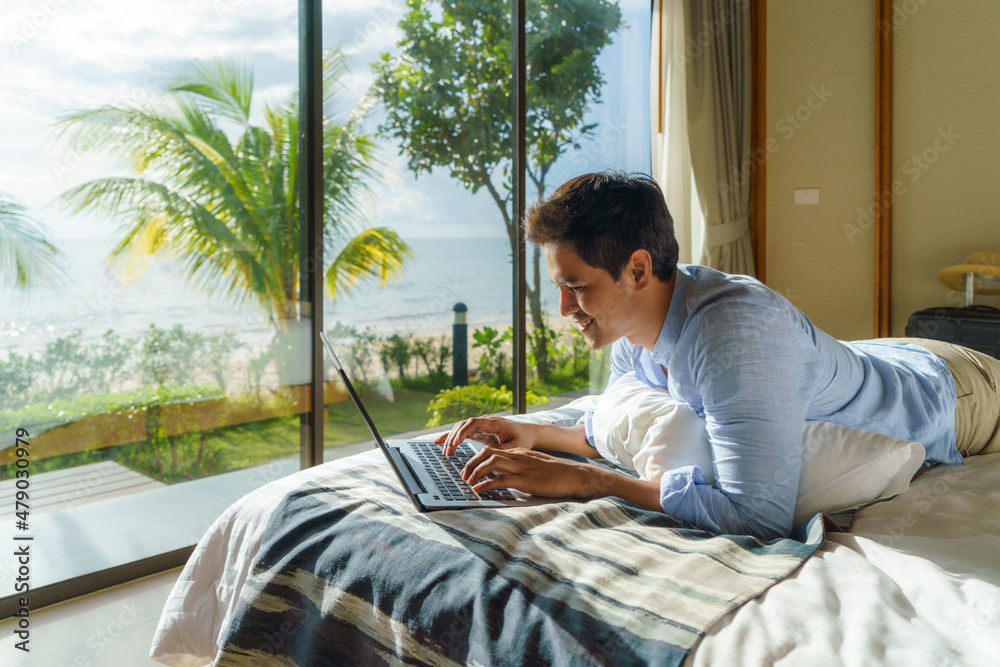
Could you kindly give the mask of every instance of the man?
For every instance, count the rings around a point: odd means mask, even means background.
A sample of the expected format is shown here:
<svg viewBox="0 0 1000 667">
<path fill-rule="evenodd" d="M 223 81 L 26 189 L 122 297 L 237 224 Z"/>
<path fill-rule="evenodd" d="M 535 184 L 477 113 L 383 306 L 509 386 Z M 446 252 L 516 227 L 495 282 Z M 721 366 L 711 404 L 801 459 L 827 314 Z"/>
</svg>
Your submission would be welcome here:
<svg viewBox="0 0 1000 667">
<path fill-rule="evenodd" d="M 581 176 L 569 181 L 529 211 L 526 223 L 528 240 L 543 247 L 551 279 L 560 291 L 560 313 L 572 318 L 592 349 L 613 344 L 611 383 L 631 370 L 647 385 L 666 387 L 673 397 L 688 404 L 705 419 L 713 457 L 715 484 L 708 484 L 703 470 L 692 465 L 666 472 L 659 482 L 639 480 L 601 468 L 546 455 L 536 449 L 562 450 L 596 457 L 588 415 L 575 427 L 521 423 L 490 416 L 465 420 L 437 440 L 447 456 L 467 437 L 491 443 L 469 462 L 462 474 L 479 491 L 508 485 L 535 495 L 585 497 L 614 495 L 716 533 L 753 535 L 765 539 L 789 535 L 800 473 L 803 422 L 822 419 L 923 444 L 929 461 L 960 465 L 963 455 L 1000 451 L 1000 402 L 996 390 L 1000 362 L 962 347 L 921 339 L 838 342 L 818 329 L 783 297 L 748 276 L 729 275 L 697 265 L 677 265 L 678 248 L 670 216 L 658 185 L 649 177 L 607 172 Z"/>
</svg>

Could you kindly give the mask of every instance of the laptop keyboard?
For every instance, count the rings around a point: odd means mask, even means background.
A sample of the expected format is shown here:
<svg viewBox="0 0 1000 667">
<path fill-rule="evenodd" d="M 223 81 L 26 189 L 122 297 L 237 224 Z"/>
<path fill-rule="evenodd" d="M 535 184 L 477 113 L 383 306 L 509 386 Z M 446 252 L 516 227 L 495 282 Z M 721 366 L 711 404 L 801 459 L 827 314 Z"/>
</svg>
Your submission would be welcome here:
<svg viewBox="0 0 1000 667">
<path fill-rule="evenodd" d="M 449 500 L 477 500 L 482 499 L 502 501 L 517 499 L 508 489 L 496 489 L 477 493 L 461 478 L 461 471 L 465 464 L 475 453 L 471 447 L 465 444 L 459 445 L 454 454 L 449 457 L 441 455 L 441 446 L 427 441 L 414 441 L 408 443 L 438 488 L 442 497 Z"/>
</svg>

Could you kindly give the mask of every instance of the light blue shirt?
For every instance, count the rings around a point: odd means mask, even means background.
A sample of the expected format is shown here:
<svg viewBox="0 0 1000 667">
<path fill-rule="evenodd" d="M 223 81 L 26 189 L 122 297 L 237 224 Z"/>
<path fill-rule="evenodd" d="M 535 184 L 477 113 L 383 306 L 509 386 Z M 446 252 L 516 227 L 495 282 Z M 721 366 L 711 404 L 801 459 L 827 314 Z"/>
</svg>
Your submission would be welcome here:
<svg viewBox="0 0 1000 667">
<path fill-rule="evenodd" d="M 715 485 L 709 484 L 699 466 L 672 469 L 661 478 L 661 506 L 668 515 L 719 534 L 745 534 L 767 539 L 790 535 L 801 467 L 803 425 L 806 420 L 828 421 L 920 443 L 925 447 L 927 460 L 959 465 L 963 461 L 955 446 L 955 386 L 946 362 L 922 347 L 906 343 L 870 341 L 840 342 L 819 330 L 785 298 L 751 277 L 726 274 L 697 265 L 679 265 L 668 312 L 652 352 L 621 339 L 613 344 L 610 385 L 630 370 L 647 385 L 665 387 L 673 397 L 693 407 L 705 420 L 713 457 Z M 588 438 L 593 445 L 592 412 L 584 416 Z"/>
</svg>

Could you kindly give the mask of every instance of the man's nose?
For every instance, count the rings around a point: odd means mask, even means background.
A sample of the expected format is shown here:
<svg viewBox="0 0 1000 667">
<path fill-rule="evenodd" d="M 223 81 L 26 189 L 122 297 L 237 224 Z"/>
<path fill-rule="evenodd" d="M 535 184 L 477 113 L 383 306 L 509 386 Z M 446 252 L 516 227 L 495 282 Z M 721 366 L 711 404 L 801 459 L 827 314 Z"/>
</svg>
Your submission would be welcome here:
<svg viewBox="0 0 1000 667">
<path fill-rule="evenodd" d="M 571 293 L 564 287 L 560 287 L 560 313 L 562 317 L 567 317 L 579 309 L 575 295 Z"/>
</svg>

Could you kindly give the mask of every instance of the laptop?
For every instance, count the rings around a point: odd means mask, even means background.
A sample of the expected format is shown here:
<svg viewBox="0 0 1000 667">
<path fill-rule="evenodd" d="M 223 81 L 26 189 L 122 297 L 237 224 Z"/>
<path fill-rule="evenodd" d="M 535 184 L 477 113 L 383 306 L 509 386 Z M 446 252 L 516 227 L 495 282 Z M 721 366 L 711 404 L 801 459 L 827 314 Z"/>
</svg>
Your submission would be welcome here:
<svg viewBox="0 0 1000 667">
<path fill-rule="evenodd" d="M 462 478 L 460 473 L 466 462 L 485 446 L 472 440 L 463 441 L 451 457 L 442 456 L 442 446 L 434 444 L 431 439 L 397 440 L 384 440 L 352 384 L 325 334 L 321 331 L 320 336 L 351 398 L 371 432 L 377 445 L 387 459 L 408 496 L 420 512 L 451 509 L 537 505 L 569 500 L 537 497 L 512 489 L 496 489 L 477 493 Z"/>
</svg>

